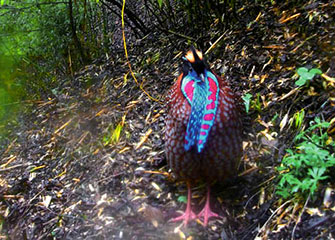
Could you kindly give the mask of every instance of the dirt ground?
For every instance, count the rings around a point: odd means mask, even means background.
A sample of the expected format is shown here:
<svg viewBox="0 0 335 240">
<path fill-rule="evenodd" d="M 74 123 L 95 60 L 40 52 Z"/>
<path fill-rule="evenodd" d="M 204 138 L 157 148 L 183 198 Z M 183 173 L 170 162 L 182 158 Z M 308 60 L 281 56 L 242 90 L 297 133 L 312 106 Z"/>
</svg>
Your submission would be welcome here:
<svg viewBox="0 0 335 240">
<path fill-rule="evenodd" d="M 298 130 L 288 124 L 283 127 L 279 126 L 286 114 L 290 117 L 299 110 L 305 109 L 305 125 L 318 116 L 328 120 L 335 117 L 335 86 L 320 76 L 314 77 L 309 86 L 299 87 L 295 85 L 295 70 L 302 66 L 319 68 L 330 77 L 335 77 L 335 2 L 302 4 L 299 9 L 292 9 L 288 6 L 271 6 L 259 10 L 259 16 L 248 24 L 241 22 L 226 32 L 215 32 L 216 39 L 222 35 L 221 39 L 206 56 L 212 69 L 225 77 L 235 91 L 242 95 L 248 93 L 259 97 L 260 108 L 252 107 L 244 117 L 245 126 L 244 151 L 239 176 L 226 184 L 213 186 L 213 208 L 224 217 L 217 219 L 211 219 L 207 228 L 195 221 L 186 226 L 168 221 L 186 207 L 181 197 L 187 193 L 184 182 L 176 182 L 166 164 L 163 135 L 165 114 L 164 97 L 178 74 L 181 61 L 179 54 L 187 49 L 185 44 L 177 39 L 173 45 L 169 39 L 156 37 L 144 39 L 129 47 L 130 62 L 139 82 L 138 86 L 130 75 L 123 51 L 115 51 L 108 59 L 104 57 L 85 67 L 70 79 L 59 79 L 60 85 L 53 96 L 31 103 L 20 117 L 19 125 L 7 125 L 11 133 L 7 140 L 0 148 L 1 159 L 0 174 L 0 231 L 2 239 L 246 239 L 333 239 L 335 232 L 334 221 L 335 217 L 334 208 L 325 208 L 322 201 L 327 185 L 323 186 L 317 198 L 306 206 L 281 201 L 275 193 L 278 172 L 276 168 L 285 154 L 285 149 L 291 147 Z M 205 185 L 194 188 L 193 198 L 194 208 L 199 209 L 204 203 Z M 153 58 L 155 53 L 161 57 Z"/>
</svg>

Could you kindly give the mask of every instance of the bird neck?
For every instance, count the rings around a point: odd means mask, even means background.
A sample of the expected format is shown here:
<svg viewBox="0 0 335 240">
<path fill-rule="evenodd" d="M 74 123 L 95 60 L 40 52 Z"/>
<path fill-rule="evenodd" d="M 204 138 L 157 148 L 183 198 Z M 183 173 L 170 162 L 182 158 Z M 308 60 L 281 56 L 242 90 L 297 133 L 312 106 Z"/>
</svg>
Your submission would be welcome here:
<svg viewBox="0 0 335 240">
<path fill-rule="evenodd" d="M 186 79 L 183 85 L 184 85 L 183 93 L 191 105 L 191 111 L 187 127 L 185 138 L 185 142 L 184 147 L 186 151 L 190 150 L 194 145 L 196 148 L 199 154 L 204 148 L 206 142 L 207 142 L 210 130 L 214 123 L 217 109 L 218 105 L 219 89 L 218 79 L 209 71 L 205 71 L 205 81 L 195 81 L 191 79 Z"/>
</svg>

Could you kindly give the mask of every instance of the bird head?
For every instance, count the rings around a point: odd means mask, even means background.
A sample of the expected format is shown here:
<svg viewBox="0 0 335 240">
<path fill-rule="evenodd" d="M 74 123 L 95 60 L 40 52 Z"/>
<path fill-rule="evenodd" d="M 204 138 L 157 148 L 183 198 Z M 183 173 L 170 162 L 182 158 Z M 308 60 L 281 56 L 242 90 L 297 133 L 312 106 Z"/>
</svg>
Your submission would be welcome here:
<svg viewBox="0 0 335 240">
<path fill-rule="evenodd" d="M 204 82 L 205 80 L 205 72 L 207 71 L 207 67 L 205 62 L 203 58 L 203 55 L 201 51 L 197 50 L 193 47 L 191 47 L 191 48 L 186 54 L 183 58 L 184 63 L 183 64 L 183 72 L 184 76 L 189 75 L 197 82 L 200 81 Z"/>
</svg>

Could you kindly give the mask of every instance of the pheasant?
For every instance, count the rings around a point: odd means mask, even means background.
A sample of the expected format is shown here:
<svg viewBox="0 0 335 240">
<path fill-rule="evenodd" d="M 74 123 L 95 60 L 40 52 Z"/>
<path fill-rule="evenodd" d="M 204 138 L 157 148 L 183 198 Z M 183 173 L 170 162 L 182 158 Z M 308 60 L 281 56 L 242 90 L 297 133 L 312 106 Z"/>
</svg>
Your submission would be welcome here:
<svg viewBox="0 0 335 240">
<path fill-rule="evenodd" d="M 205 61 L 201 52 L 192 47 L 183 58 L 182 72 L 175 83 L 170 90 L 167 99 L 167 116 L 165 120 L 166 127 L 165 136 L 165 153 L 169 166 L 175 174 L 178 179 L 186 182 L 188 190 L 186 211 L 180 216 L 171 220 L 174 221 L 183 221 L 186 226 L 190 220 L 203 218 L 203 224 L 206 226 L 210 217 L 219 217 L 219 215 L 211 210 L 210 203 L 210 186 L 213 182 L 218 181 L 223 182 L 236 174 L 238 165 L 242 152 L 242 125 L 238 103 L 239 99 L 233 92 L 225 80 L 210 70 Z M 197 214 L 191 209 L 191 186 L 198 183 L 201 181 L 207 183 L 207 191 L 206 202 L 202 211 Z"/>
</svg>

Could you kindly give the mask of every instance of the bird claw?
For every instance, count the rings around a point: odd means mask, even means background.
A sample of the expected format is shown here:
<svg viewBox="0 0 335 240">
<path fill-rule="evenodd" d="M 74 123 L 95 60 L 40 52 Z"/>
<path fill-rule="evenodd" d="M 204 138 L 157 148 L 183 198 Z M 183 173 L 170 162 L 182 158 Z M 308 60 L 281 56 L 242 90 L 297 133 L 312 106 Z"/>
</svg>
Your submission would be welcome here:
<svg viewBox="0 0 335 240">
<path fill-rule="evenodd" d="M 188 222 L 197 218 L 197 215 L 191 210 L 186 210 L 182 215 L 177 217 L 170 220 L 170 222 L 174 222 L 183 221 L 184 225 L 187 226 Z"/>
<path fill-rule="evenodd" d="M 211 210 L 208 206 L 205 206 L 202 210 L 197 216 L 197 218 L 201 219 L 202 217 L 204 221 L 203 224 L 205 226 L 207 226 L 209 218 L 213 217 L 220 218 L 221 216 L 216 213 L 212 211 Z"/>
<path fill-rule="evenodd" d="M 207 197 L 206 202 L 204 207 L 197 216 L 199 218 L 203 217 L 204 219 L 203 225 L 206 226 L 207 226 L 209 218 L 211 217 L 215 217 L 217 218 L 221 217 L 216 213 L 211 210 L 210 205 L 210 189 L 208 186 L 207 191 Z"/>
</svg>

